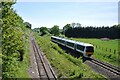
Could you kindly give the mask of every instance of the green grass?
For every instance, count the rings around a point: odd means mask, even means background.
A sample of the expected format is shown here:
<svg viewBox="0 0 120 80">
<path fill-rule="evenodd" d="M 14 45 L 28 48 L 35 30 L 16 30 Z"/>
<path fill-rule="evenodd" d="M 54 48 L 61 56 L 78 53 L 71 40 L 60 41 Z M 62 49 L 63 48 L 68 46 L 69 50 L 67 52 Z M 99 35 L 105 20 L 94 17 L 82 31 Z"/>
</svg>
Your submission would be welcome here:
<svg viewBox="0 0 120 80">
<path fill-rule="evenodd" d="M 70 38 L 77 41 L 80 41 L 90 43 L 94 45 L 97 45 L 104 48 L 105 49 L 106 48 L 114 50 L 117 50 L 118 52 L 118 40 L 111 40 L 107 41 L 99 39 L 91 39 L 87 38 L 89 39 L 81 38 Z"/>
<path fill-rule="evenodd" d="M 37 41 L 39 46 L 40 46 L 42 50 L 45 54 L 48 59 L 53 67 L 58 70 L 57 74 L 58 78 L 75 78 L 73 79 L 78 78 L 106 78 L 103 75 L 96 73 L 93 71 L 92 70 L 92 69 L 82 62 L 81 58 L 80 60 L 81 56 L 79 59 L 75 58 L 72 56 L 66 53 L 56 44 L 50 41 L 50 36 L 45 36 L 41 37 L 36 34 L 35 33 L 35 37 Z"/>
<path fill-rule="evenodd" d="M 118 40 L 109 40 L 107 41 L 99 39 L 91 39 L 87 38 L 89 39 L 81 38 L 70 38 L 73 40 L 84 42 L 93 44 L 95 49 L 95 51 L 93 55 L 94 57 L 100 60 L 107 62 L 116 66 L 120 66 L 117 64 L 120 64 L 118 60 L 119 60 L 118 57 Z M 110 50 L 111 48 L 111 52 Z"/>
<path fill-rule="evenodd" d="M 30 32 L 29 30 L 26 30 L 25 36 L 26 40 L 25 38 L 25 42 L 24 46 L 25 44 L 24 49 L 25 51 L 23 52 L 25 52 L 23 57 L 23 61 L 19 61 L 18 64 L 19 64 L 18 69 L 19 70 L 15 73 L 15 77 L 13 78 L 28 78 L 29 80 L 30 77 L 27 71 L 28 71 L 28 69 L 30 66 L 30 49 L 29 51 L 30 44 L 30 40 L 29 36 Z"/>
<path fill-rule="evenodd" d="M 28 49 L 29 47 L 29 43 L 26 43 L 26 50 L 24 56 L 24 60 L 23 61 L 19 63 L 19 70 L 17 75 L 16 73 L 16 77 L 19 78 L 30 78 L 30 77 L 27 72 L 28 69 L 30 65 L 29 59 L 30 61 L 30 57 L 29 53 L 30 53 Z"/>
</svg>

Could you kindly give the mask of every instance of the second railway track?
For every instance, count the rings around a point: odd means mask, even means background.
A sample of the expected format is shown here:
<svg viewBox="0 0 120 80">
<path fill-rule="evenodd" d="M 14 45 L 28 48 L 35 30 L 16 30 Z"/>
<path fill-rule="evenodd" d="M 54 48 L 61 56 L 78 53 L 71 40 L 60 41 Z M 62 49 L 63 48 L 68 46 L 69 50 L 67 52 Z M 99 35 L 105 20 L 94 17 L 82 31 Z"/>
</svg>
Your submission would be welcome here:
<svg viewBox="0 0 120 80">
<path fill-rule="evenodd" d="M 120 68 L 116 67 L 112 65 L 98 60 L 94 58 L 90 58 L 90 61 L 95 64 L 99 66 L 104 68 L 112 73 L 113 73 L 118 76 L 120 76 Z"/>
<path fill-rule="evenodd" d="M 33 36 L 32 41 L 33 49 L 35 54 L 37 67 L 38 69 L 39 79 L 41 80 L 42 79 L 46 79 L 44 80 L 48 79 L 47 80 L 53 79 L 51 80 L 57 80 L 57 78 L 51 66 L 46 58 L 42 52 L 40 52 L 39 48 L 36 42 L 35 41 L 34 37 Z"/>
</svg>

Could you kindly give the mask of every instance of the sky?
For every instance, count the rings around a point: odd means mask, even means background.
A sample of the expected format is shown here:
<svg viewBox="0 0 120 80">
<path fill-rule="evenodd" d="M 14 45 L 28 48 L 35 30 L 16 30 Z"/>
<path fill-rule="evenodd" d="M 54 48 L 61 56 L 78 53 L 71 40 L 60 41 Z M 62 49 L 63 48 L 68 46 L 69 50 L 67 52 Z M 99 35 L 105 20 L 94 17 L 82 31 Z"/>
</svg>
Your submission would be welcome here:
<svg viewBox="0 0 120 80">
<path fill-rule="evenodd" d="M 43 26 L 49 28 L 53 27 L 54 25 L 58 25 L 61 29 L 67 24 L 75 23 L 79 23 L 83 26 L 111 26 L 117 24 L 118 24 L 118 3 L 117 1 L 113 2 L 114 1 L 109 2 L 105 2 L 95 1 L 94 0 L 87 2 L 88 1 L 82 2 L 48 2 L 45 0 L 47 2 L 37 1 L 31 1 L 27 2 L 18 1 L 13 7 L 16 11 L 23 19 L 26 22 L 28 22 L 32 24 L 32 28 L 42 27 Z"/>
</svg>

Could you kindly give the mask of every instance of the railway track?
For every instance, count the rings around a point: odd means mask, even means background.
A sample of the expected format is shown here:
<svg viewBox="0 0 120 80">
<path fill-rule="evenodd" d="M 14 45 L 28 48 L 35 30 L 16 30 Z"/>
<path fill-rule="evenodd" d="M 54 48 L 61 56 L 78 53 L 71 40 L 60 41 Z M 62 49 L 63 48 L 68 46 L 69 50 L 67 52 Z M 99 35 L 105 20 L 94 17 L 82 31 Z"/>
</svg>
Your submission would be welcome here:
<svg viewBox="0 0 120 80">
<path fill-rule="evenodd" d="M 32 40 L 33 49 L 35 54 L 37 67 L 40 80 L 43 79 L 47 80 L 45 79 L 49 80 L 52 79 L 53 80 L 57 80 L 57 78 L 50 64 L 47 59 L 41 51 L 40 53 L 40 51 L 37 44 L 36 43 L 34 37 Z"/>
<path fill-rule="evenodd" d="M 111 72 L 112 73 L 113 73 L 118 76 L 120 77 L 120 68 L 117 67 L 112 65 L 98 60 L 94 58 L 90 58 L 90 61 L 95 64 Z"/>
</svg>

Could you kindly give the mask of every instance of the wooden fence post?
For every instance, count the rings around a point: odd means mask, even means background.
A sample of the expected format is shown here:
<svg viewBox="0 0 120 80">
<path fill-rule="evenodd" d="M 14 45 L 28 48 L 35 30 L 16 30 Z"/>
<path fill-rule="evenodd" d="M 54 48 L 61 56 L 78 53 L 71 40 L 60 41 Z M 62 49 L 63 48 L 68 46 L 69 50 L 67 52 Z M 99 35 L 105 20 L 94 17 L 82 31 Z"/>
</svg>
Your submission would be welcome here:
<svg viewBox="0 0 120 80">
<path fill-rule="evenodd" d="M 107 52 L 107 47 L 106 50 Z"/>
<path fill-rule="evenodd" d="M 116 52 L 116 50 L 114 50 L 114 55 Z"/>
<path fill-rule="evenodd" d="M 97 49 L 97 44 L 96 47 Z"/>
<path fill-rule="evenodd" d="M 111 53 L 111 48 L 110 51 Z"/>
</svg>

